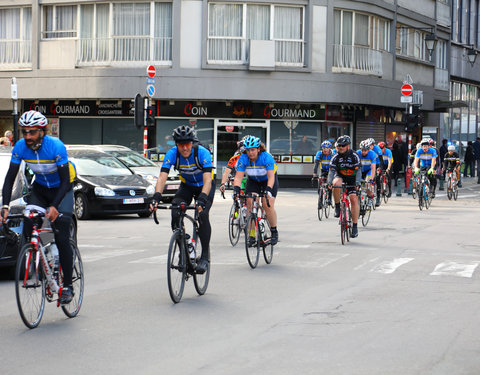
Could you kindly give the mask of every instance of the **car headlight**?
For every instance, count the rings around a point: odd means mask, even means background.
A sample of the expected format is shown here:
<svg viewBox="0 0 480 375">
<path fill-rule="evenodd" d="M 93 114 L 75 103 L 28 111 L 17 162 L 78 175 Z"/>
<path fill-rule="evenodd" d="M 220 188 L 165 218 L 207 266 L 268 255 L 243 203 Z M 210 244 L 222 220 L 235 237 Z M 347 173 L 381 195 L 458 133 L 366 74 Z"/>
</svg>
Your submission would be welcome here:
<svg viewBox="0 0 480 375">
<path fill-rule="evenodd" d="M 155 187 L 152 185 L 151 185 L 147 187 L 146 192 L 149 195 L 153 195 L 155 192 Z"/>
<path fill-rule="evenodd" d="M 95 195 L 100 196 L 115 196 L 115 192 L 113 190 L 106 188 L 99 187 L 95 187 L 94 189 Z"/>
</svg>

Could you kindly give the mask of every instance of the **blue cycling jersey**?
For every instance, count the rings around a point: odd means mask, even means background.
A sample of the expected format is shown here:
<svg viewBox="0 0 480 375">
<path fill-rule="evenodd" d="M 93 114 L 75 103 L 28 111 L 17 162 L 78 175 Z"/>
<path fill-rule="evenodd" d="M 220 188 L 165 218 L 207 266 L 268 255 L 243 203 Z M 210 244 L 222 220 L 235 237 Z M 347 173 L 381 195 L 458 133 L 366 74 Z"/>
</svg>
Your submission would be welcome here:
<svg viewBox="0 0 480 375">
<path fill-rule="evenodd" d="M 12 151 L 12 155 L 11 162 L 15 164 L 20 164 L 23 159 L 26 162 L 28 166 L 35 174 L 35 182 L 43 186 L 50 188 L 55 188 L 60 186 L 60 179 L 57 166 L 68 163 L 68 158 L 65 146 L 58 138 L 48 136 L 44 136 L 42 142 L 41 147 L 35 151 L 29 148 L 26 144 L 24 139 L 19 140 L 15 145 Z"/>
<path fill-rule="evenodd" d="M 420 160 L 420 167 L 430 167 L 432 163 L 432 159 L 436 158 L 437 157 L 437 153 L 435 149 L 430 147 L 426 153 L 423 149 L 424 148 L 420 148 L 416 153 L 415 157 L 418 157 Z"/>
<path fill-rule="evenodd" d="M 378 159 L 377 155 L 374 151 L 370 150 L 368 152 L 366 156 L 362 156 L 361 150 L 358 150 L 357 153 L 359 155 L 362 167 L 361 168 L 362 172 L 370 171 L 371 170 L 371 166 L 372 164 L 376 164 L 376 160 Z"/>
<path fill-rule="evenodd" d="M 384 152 L 381 157 L 382 157 L 383 163 L 384 164 L 387 166 L 388 166 L 388 161 L 391 160 L 393 161 L 393 155 L 390 149 L 386 148 L 385 147 Z"/>
<path fill-rule="evenodd" d="M 271 154 L 265 151 L 259 154 L 256 161 L 251 161 L 246 153 L 242 154 L 238 160 L 237 165 L 237 171 L 244 172 L 248 175 L 249 178 L 255 181 L 262 182 L 268 180 L 267 171 L 272 170 L 275 172 L 277 171 L 277 166 Z"/>
<path fill-rule="evenodd" d="M 322 170 L 324 171 L 328 171 L 330 166 L 330 161 L 332 157 L 332 152 L 330 151 L 331 152 L 327 155 L 324 154 L 322 150 L 316 153 L 315 160 L 320 162 L 322 166 Z"/>
<path fill-rule="evenodd" d="M 192 153 L 187 159 L 180 155 L 179 165 L 178 167 L 179 177 L 182 182 L 188 185 L 198 187 L 203 186 L 203 175 L 204 171 L 197 166 L 194 155 L 195 149 L 192 147 Z M 202 168 L 213 168 L 210 152 L 205 148 L 199 144 L 198 149 L 198 160 Z M 175 166 L 177 155 L 177 145 L 169 150 L 166 154 L 162 165 L 162 169 L 165 168 L 169 170 L 172 166 Z"/>
<path fill-rule="evenodd" d="M 376 164 L 379 165 L 383 154 L 380 147 L 379 146 L 375 144 L 373 147 L 373 151 L 378 155 L 378 157 L 376 161 Z"/>
</svg>

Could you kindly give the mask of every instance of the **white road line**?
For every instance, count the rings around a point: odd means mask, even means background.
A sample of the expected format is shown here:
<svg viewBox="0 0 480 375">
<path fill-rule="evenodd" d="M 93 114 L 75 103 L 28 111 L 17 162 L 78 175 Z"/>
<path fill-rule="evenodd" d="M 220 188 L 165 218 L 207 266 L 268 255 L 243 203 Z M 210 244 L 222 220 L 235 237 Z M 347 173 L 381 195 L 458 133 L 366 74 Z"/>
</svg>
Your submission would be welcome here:
<svg viewBox="0 0 480 375">
<path fill-rule="evenodd" d="M 437 276 L 454 276 L 470 278 L 473 274 L 475 270 L 479 265 L 480 261 L 476 261 L 468 263 L 444 262 L 437 265 L 434 270 L 430 275 Z"/>
<path fill-rule="evenodd" d="M 375 272 L 379 273 L 390 274 L 396 271 L 396 269 L 405 264 L 413 260 L 415 258 L 396 258 L 392 261 L 387 261 L 382 263 L 371 270 L 370 272 Z"/>
<path fill-rule="evenodd" d="M 294 261 L 293 264 L 295 266 L 307 268 L 322 268 L 334 262 L 346 257 L 350 255 L 351 254 L 345 253 L 346 254 L 326 253 L 328 254 L 323 254 L 316 259 L 318 260 L 306 261 Z"/>
<path fill-rule="evenodd" d="M 139 264 L 166 264 L 168 255 L 166 254 L 162 255 L 145 258 L 139 259 L 132 261 L 128 262 L 130 263 Z"/>
<path fill-rule="evenodd" d="M 354 270 L 358 270 L 362 268 L 367 265 L 367 264 L 372 263 L 378 260 L 379 258 L 380 257 L 375 257 L 377 258 L 374 258 L 363 263 L 358 266 L 355 267 Z"/>
<path fill-rule="evenodd" d="M 147 251 L 143 249 L 131 249 L 129 250 L 118 250 L 104 251 L 96 253 L 82 255 L 82 259 L 84 263 L 97 261 L 111 258 L 115 257 L 122 256 L 139 253 L 142 252 Z"/>
</svg>

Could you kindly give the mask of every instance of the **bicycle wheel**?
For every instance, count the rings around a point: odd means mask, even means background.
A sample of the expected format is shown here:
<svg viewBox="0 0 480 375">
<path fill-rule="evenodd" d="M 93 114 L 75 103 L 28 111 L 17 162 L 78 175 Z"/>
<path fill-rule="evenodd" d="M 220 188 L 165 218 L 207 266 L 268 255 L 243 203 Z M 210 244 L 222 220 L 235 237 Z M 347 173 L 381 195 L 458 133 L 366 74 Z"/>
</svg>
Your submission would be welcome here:
<svg viewBox="0 0 480 375">
<path fill-rule="evenodd" d="M 346 212 L 347 224 L 346 238 L 348 242 L 349 241 L 353 231 L 353 224 L 352 215 L 350 210 L 347 206 L 346 208 Z"/>
<path fill-rule="evenodd" d="M 210 262 L 208 262 L 207 270 L 202 274 L 194 273 L 193 277 L 194 281 L 194 285 L 196 290 L 199 295 L 204 295 L 207 289 L 209 281 L 210 269 Z M 196 261 L 198 262 L 201 256 L 203 250 L 201 244 L 201 242 L 198 236 L 198 232 L 196 231 L 194 236 L 193 236 L 196 243 Z"/>
<path fill-rule="evenodd" d="M 167 274 L 169 294 L 174 303 L 178 303 L 181 299 L 183 294 L 186 277 L 186 253 L 184 239 L 179 230 L 175 230 L 170 240 L 167 264 Z"/>
<path fill-rule="evenodd" d="M 340 208 L 340 222 L 341 238 L 341 242 L 343 246 L 347 240 L 348 242 L 348 232 L 346 214 L 346 210 L 345 205 L 342 201 Z"/>
<path fill-rule="evenodd" d="M 249 264 L 251 268 L 255 268 L 257 266 L 259 259 L 260 247 L 260 243 L 258 225 L 257 218 L 255 214 L 251 213 L 248 217 L 245 229 L 245 246 L 247 258 Z"/>
<path fill-rule="evenodd" d="M 453 188 L 453 197 L 455 201 L 457 200 L 458 196 L 458 187 L 456 182 L 455 181 Z"/>
<path fill-rule="evenodd" d="M 389 198 L 388 196 L 390 192 L 389 189 L 388 184 L 385 177 L 385 180 L 383 182 L 383 197 L 385 204 L 387 203 Z"/>
<path fill-rule="evenodd" d="M 452 185 L 453 187 L 452 182 L 452 180 L 449 176 L 447 184 L 447 196 L 449 200 L 451 200 L 453 196 Z"/>
<path fill-rule="evenodd" d="M 368 223 L 370 218 L 371 212 L 371 207 L 367 202 L 364 206 L 363 210 L 364 214 L 362 216 L 362 224 L 364 227 L 367 226 Z"/>
<path fill-rule="evenodd" d="M 429 187 L 426 183 L 424 186 L 424 205 L 427 210 L 430 206 L 431 204 L 431 195 Z"/>
<path fill-rule="evenodd" d="M 66 316 L 71 318 L 75 317 L 78 313 L 81 307 L 83 301 L 84 285 L 84 278 L 83 265 L 80 253 L 76 244 L 71 240 L 71 244 L 73 252 L 73 259 L 74 257 L 73 265 L 72 282 L 74 295 L 72 300 L 70 304 L 66 305 L 62 305 L 62 309 Z"/>
<path fill-rule="evenodd" d="M 323 188 L 320 188 L 318 192 L 317 212 L 318 218 L 321 222 L 323 216 L 324 210 L 324 199 Z"/>
<path fill-rule="evenodd" d="M 330 213 L 331 205 L 328 204 L 328 194 L 329 194 L 327 189 L 324 189 L 324 195 L 323 193 L 324 199 L 324 209 L 325 217 L 328 218 Z"/>
<path fill-rule="evenodd" d="M 424 205 L 423 201 L 424 197 L 422 190 L 423 192 L 423 187 L 422 189 L 423 183 L 418 189 L 417 193 L 418 199 L 418 205 L 420 210 L 423 210 L 423 205 Z"/>
<path fill-rule="evenodd" d="M 266 263 L 269 264 L 272 262 L 273 257 L 273 253 L 274 247 L 271 242 L 271 228 L 269 223 L 265 216 L 263 219 L 264 220 L 264 224 L 265 230 L 263 236 L 262 246 L 263 250 L 263 255 Z"/>
<path fill-rule="evenodd" d="M 25 325 L 31 329 L 36 328 L 39 324 L 43 316 L 45 304 L 45 279 L 40 264 L 39 254 L 32 245 L 27 244 L 22 247 L 17 260 L 15 283 L 17 304 L 21 318 Z"/>
<path fill-rule="evenodd" d="M 415 199 L 417 198 L 417 187 L 413 185 L 413 183 L 414 179 L 411 179 L 410 182 L 411 185 L 412 183 L 412 198 Z"/>
<path fill-rule="evenodd" d="M 241 213 L 235 202 L 232 205 L 231 209 L 229 214 L 228 227 L 229 238 L 232 245 L 233 246 L 234 246 L 238 243 L 240 236 L 240 217 Z"/>
</svg>

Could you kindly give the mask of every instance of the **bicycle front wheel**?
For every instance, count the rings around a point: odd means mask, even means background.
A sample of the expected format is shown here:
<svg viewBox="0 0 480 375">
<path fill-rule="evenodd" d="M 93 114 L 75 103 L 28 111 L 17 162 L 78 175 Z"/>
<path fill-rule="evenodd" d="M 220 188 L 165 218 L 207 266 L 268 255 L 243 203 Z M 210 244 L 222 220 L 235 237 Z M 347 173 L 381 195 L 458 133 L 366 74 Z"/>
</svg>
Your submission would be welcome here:
<svg viewBox="0 0 480 375">
<path fill-rule="evenodd" d="M 364 206 L 363 210 L 364 214 L 362 216 L 362 224 L 364 227 L 367 226 L 368 223 L 370 218 L 371 212 L 371 206 L 367 203 L 368 204 L 364 204 Z"/>
<path fill-rule="evenodd" d="M 343 246 L 347 240 L 348 242 L 348 232 L 346 214 L 346 208 L 344 203 L 341 203 L 340 212 L 340 222 L 341 238 L 341 242 Z"/>
<path fill-rule="evenodd" d="M 347 227 L 346 235 L 347 241 L 349 241 L 353 231 L 353 221 L 351 212 L 349 208 L 347 206 L 346 208 Z"/>
<path fill-rule="evenodd" d="M 169 246 L 167 265 L 167 274 L 169 294 L 173 302 L 178 303 L 181 299 L 183 294 L 186 276 L 186 251 L 184 245 L 184 239 L 179 230 L 175 230 L 171 238 Z"/>
<path fill-rule="evenodd" d="M 453 188 L 453 196 L 454 200 L 457 200 L 458 196 L 458 187 L 456 182 L 455 181 Z"/>
<path fill-rule="evenodd" d="M 452 181 L 452 179 L 450 178 L 448 178 L 447 187 L 447 196 L 449 200 L 451 200 L 453 196 Z"/>
<path fill-rule="evenodd" d="M 35 250 L 31 244 L 26 244 L 21 250 L 17 259 L 15 283 L 17 304 L 21 318 L 25 325 L 31 329 L 36 328 L 39 324 L 43 316 L 45 304 L 45 278 L 41 269 L 41 261 L 39 258 L 39 252 Z"/>
<path fill-rule="evenodd" d="M 83 301 L 84 285 L 84 278 L 83 265 L 80 253 L 76 244 L 74 241 L 71 241 L 71 245 L 73 252 L 73 267 L 72 280 L 73 292 L 74 296 L 70 304 L 66 305 L 62 305 L 62 309 L 66 316 L 71 318 L 75 317 L 78 313 L 81 307 Z"/>
<path fill-rule="evenodd" d="M 208 262 L 207 270 L 203 274 L 199 274 L 195 272 L 193 275 L 194 285 L 196 290 L 199 295 L 204 295 L 207 289 L 209 281 L 210 269 L 210 262 Z M 200 260 L 203 249 L 201 245 L 201 242 L 197 233 L 194 237 L 196 244 L 196 263 Z"/>
<path fill-rule="evenodd" d="M 325 217 L 328 218 L 330 214 L 330 211 L 331 205 L 328 204 L 328 190 L 326 189 L 324 189 L 324 193 L 323 193 Z"/>
<path fill-rule="evenodd" d="M 390 191 L 388 185 L 389 184 L 385 181 L 382 183 L 384 184 L 383 189 L 383 197 L 385 204 L 388 202 Z"/>
<path fill-rule="evenodd" d="M 235 202 L 232 205 L 229 216 L 228 224 L 228 228 L 229 238 L 232 245 L 233 246 L 234 246 L 238 243 L 240 236 L 240 214 L 241 216 L 240 208 L 238 208 Z"/>
<path fill-rule="evenodd" d="M 272 262 L 273 256 L 274 246 L 272 245 L 271 238 L 271 227 L 267 219 L 264 216 L 263 220 L 264 220 L 265 231 L 263 235 L 262 247 L 263 249 L 263 255 L 266 263 L 269 264 Z"/>
<path fill-rule="evenodd" d="M 325 205 L 324 198 L 323 190 L 321 187 L 318 192 L 317 212 L 318 218 L 321 222 L 323 216 L 324 210 L 324 203 Z"/>
<path fill-rule="evenodd" d="M 424 205 L 427 210 L 430 207 L 431 203 L 431 194 L 427 185 L 424 185 Z"/>
<path fill-rule="evenodd" d="M 245 244 L 247 259 L 249 264 L 251 268 L 256 268 L 259 260 L 260 245 L 259 230 L 258 225 L 257 218 L 255 214 L 251 213 L 248 217 L 245 229 Z"/>
</svg>

